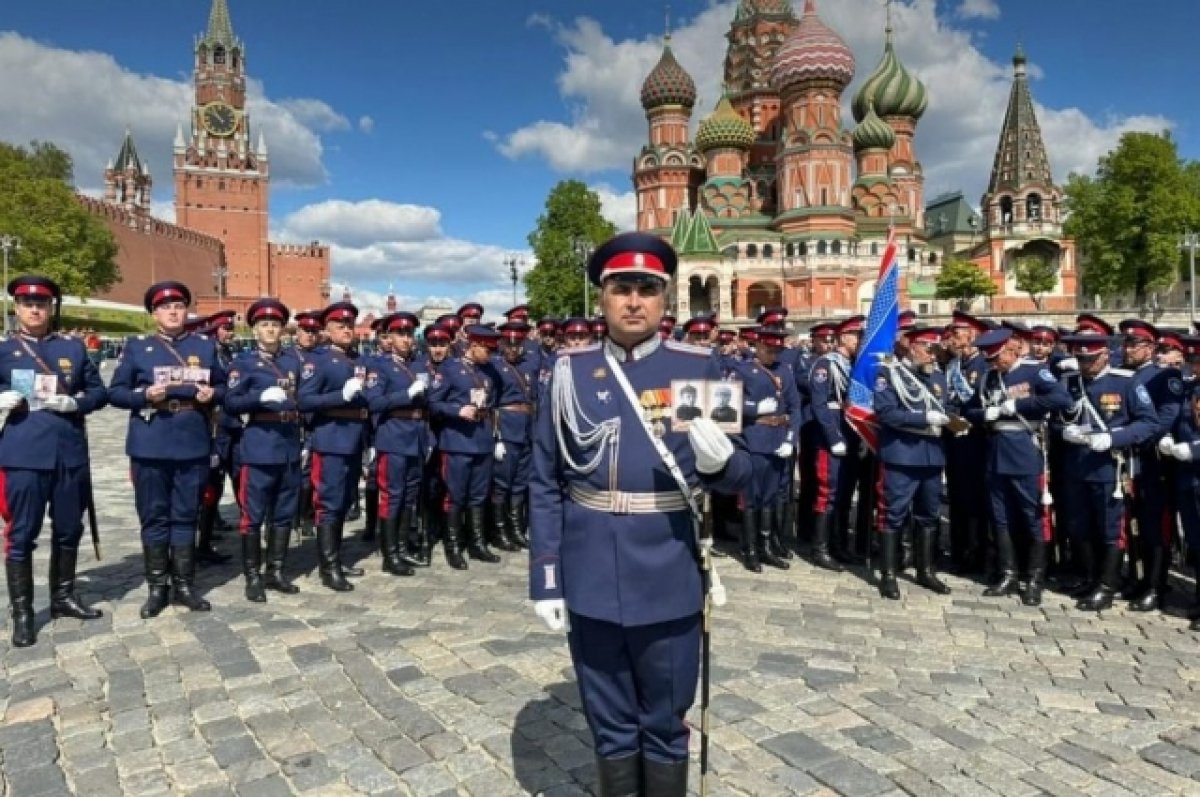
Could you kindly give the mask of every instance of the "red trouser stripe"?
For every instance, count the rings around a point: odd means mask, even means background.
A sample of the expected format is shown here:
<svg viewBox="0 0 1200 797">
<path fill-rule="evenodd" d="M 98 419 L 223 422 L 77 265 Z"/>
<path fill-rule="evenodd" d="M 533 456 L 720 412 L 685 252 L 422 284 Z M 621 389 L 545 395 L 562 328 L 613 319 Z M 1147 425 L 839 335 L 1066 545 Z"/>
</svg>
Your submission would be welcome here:
<svg viewBox="0 0 1200 797">
<path fill-rule="evenodd" d="M 831 494 L 829 479 L 831 453 L 826 449 L 818 449 L 815 463 L 816 489 L 813 511 L 817 514 L 823 514 L 829 511 Z"/>
<path fill-rule="evenodd" d="M 6 560 L 10 551 L 12 543 L 10 534 L 11 522 L 11 511 L 7 499 L 7 482 L 5 470 L 0 469 L 0 518 L 4 523 L 3 536 L 4 534 L 4 544 L 3 549 Z"/>
<path fill-rule="evenodd" d="M 390 494 L 388 487 L 388 454 L 379 452 L 376 464 L 376 484 L 378 492 L 378 519 L 389 519 Z"/>
<path fill-rule="evenodd" d="M 247 509 L 248 504 L 247 499 L 248 485 L 250 480 L 249 475 L 249 465 L 242 464 L 237 496 L 240 513 L 239 533 L 244 536 L 249 534 L 250 530 L 250 518 Z"/>
<path fill-rule="evenodd" d="M 444 451 L 440 453 L 441 459 L 439 468 L 443 484 L 446 488 L 443 498 L 443 511 L 448 513 L 450 511 L 452 504 L 448 482 L 449 462 L 449 453 Z"/>
<path fill-rule="evenodd" d="M 314 451 L 311 455 L 311 474 L 313 510 L 314 524 L 321 525 L 324 518 L 325 510 L 321 503 L 321 493 L 320 488 L 322 465 L 321 455 Z"/>
</svg>

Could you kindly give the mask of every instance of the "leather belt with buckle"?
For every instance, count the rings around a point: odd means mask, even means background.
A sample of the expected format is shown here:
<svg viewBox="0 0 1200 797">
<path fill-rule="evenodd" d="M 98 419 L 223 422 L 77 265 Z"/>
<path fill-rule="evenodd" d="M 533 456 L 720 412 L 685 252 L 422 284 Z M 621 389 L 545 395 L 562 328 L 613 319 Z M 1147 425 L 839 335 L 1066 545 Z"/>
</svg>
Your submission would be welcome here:
<svg viewBox="0 0 1200 797">
<path fill-rule="evenodd" d="M 151 405 L 155 411 L 159 412 L 176 413 L 187 411 L 197 411 L 201 408 L 193 400 L 176 399 L 165 400 L 156 402 Z"/>
<path fill-rule="evenodd" d="M 498 409 L 502 411 L 513 412 L 525 414 L 531 414 L 533 409 L 533 404 L 521 402 L 522 403 L 514 403 L 500 406 Z"/>
<path fill-rule="evenodd" d="M 264 423 L 297 423 L 300 419 L 300 412 L 293 410 L 275 412 L 267 411 L 251 413 L 250 418 L 251 422 Z"/>
<path fill-rule="evenodd" d="M 426 417 L 426 413 L 424 409 L 414 408 L 408 408 L 406 409 L 394 409 L 388 412 L 386 417 L 389 419 L 408 420 L 422 420 Z"/>
<path fill-rule="evenodd" d="M 757 425 L 762 425 L 774 427 L 784 427 L 789 425 L 790 421 L 790 417 L 784 413 L 784 415 L 764 416 L 756 418 L 754 422 Z"/>
<path fill-rule="evenodd" d="M 369 411 L 365 408 L 337 408 L 331 409 L 323 410 L 321 414 L 327 417 L 338 419 L 363 421 L 369 419 Z"/>
</svg>

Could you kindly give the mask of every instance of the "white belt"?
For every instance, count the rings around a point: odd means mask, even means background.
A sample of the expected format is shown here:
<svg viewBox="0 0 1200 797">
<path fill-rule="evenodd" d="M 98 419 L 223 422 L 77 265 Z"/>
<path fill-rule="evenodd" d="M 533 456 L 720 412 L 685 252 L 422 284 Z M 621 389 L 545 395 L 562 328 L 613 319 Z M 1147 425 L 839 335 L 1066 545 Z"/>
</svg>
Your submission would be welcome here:
<svg viewBox="0 0 1200 797">
<path fill-rule="evenodd" d="M 655 514 L 666 512 L 689 511 L 688 505 L 683 495 L 678 491 L 666 492 L 640 492 L 604 491 L 596 490 L 586 486 L 572 483 L 569 487 L 569 495 L 574 502 L 589 509 L 618 514 Z"/>
<path fill-rule="evenodd" d="M 989 424 L 988 428 L 994 432 L 1036 432 L 1041 424 L 1031 424 L 1027 426 L 1018 421 L 996 421 Z"/>
</svg>

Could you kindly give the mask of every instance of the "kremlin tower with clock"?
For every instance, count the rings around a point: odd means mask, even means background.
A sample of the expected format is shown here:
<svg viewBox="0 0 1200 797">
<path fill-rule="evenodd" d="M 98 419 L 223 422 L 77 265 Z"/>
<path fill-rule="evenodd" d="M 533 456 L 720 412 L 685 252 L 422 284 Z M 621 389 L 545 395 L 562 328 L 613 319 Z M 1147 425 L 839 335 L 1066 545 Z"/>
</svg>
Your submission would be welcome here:
<svg viewBox="0 0 1200 797">
<path fill-rule="evenodd" d="M 149 217 L 151 179 L 128 132 L 117 159 L 105 171 L 105 202 L 84 201 L 104 218 L 118 240 L 121 282 L 100 298 L 139 303 L 143 289 L 157 279 L 177 278 L 189 285 L 196 299 L 195 312 L 202 314 L 229 308 L 244 313 L 250 304 L 264 296 L 277 297 L 294 311 L 323 306 L 329 298 L 330 249 L 316 241 L 303 244 L 278 244 L 268 241 L 270 168 L 267 142 L 261 130 L 255 136 L 246 102 L 245 47 L 234 34 L 226 0 L 213 0 L 207 31 L 196 40 L 194 56 L 194 97 L 188 135 L 182 125 L 176 132 L 173 151 L 176 220 L 174 226 Z"/>
</svg>

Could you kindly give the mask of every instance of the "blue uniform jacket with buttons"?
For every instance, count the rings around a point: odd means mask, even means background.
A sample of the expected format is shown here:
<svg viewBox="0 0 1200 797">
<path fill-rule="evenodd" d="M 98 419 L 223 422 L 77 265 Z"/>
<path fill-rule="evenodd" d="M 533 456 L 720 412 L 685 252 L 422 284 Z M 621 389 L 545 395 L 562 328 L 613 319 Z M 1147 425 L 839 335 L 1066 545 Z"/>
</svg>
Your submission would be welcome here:
<svg viewBox="0 0 1200 797">
<path fill-rule="evenodd" d="M 27 405 L 10 412 L 0 435 L 0 467 L 52 471 L 56 466 L 77 467 L 88 464 L 88 451 L 83 416 L 105 407 L 107 394 L 95 365 L 88 359 L 84 345 L 80 340 L 52 333 L 40 339 L 18 334 L 0 342 L 0 391 L 14 390 L 14 372 L 33 372 L 20 377 L 25 383 L 32 374 L 52 374 L 56 376 L 58 393 L 76 398 L 77 412 L 58 413 L 47 410 L 28 411 Z"/>
<path fill-rule="evenodd" d="M 843 405 L 848 390 L 851 365 L 844 356 L 837 353 L 830 353 L 817 358 L 813 363 L 808 380 L 810 390 L 812 414 L 819 427 L 818 441 L 826 448 L 831 448 L 837 444 L 858 439 L 845 419 Z"/>
<path fill-rule="evenodd" d="M 743 436 L 748 451 L 757 454 L 772 454 L 785 442 L 795 445 L 799 439 L 800 415 L 800 400 L 795 384 L 795 375 L 790 365 L 778 360 L 769 368 L 757 360 L 740 363 L 735 370 L 743 384 L 744 417 Z M 776 411 L 760 415 L 757 411 L 758 403 L 770 397 L 776 401 Z M 787 425 L 771 425 L 757 421 L 771 417 L 780 418 L 787 417 Z"/>
<path fill-rule="evenodd" d="M 301 377 L 297 395 L 300 410 L 312 414 L 309 446 L 316 453 L 351 456 L 361 453 L 364 447 L 367 401 L 361 391 L 348 401 L 343 398 L 343 387 L 350 378 L 359 378 L 366 382 L 366 367 L 355 352 L 345 352 L 335 346 L 315 350 L 301 367 Z M 344 417 L 353 414 L 354 409 L 362 412 L 358 417 Z M 338 418 L 331 415 L 327 411 L 339 412 Z"/>
<path fill-rule="evenodd" d="M 539 364 L 526 355 L 517 364 L 511 364 L 501 356 L 495 356 L 491 363 L 499 381 L 498 416 L 500 439 L 506 443 L 529 445 L 533 420 L 532 409 L 538 398 L 538 391 L 540 369 Z M 505 405 L 528 405 L 528 411 L 504 410 Z"/>
<path fill-rule="evenodd" d="M 1155 458 L 1155 447 L 1158 441 L 1173 428 L 1181 410 L 1184 392 L 1182 374 L 1179 369 L 1172 367 L 1161 367 L 1153 363 L 1149 362 L 1133 371 L 1133 380 L 1136 385 L 1144 386 L 1148 393 L 1155 408 L 1155 424 L 1151 436 L 1139 446 L 1139 453 L 1144 461 Z"/>
<path fill-rule="evenodd" d="M 1040 426 L 1051 414 L 1070 408 L 1071 400 L 1065 386 L 1041 363 L 1021 361 L 1004 375 L 994 368 L 985 372 L 970 400 L 964 408 L 964 415 L 972 424 L 987 431 L 988 473 L 1000 475 L 1038 475 L 1044 471 L 1043 441 L 1030 432 L 1040 430 Z M 984 418 L 987 406 L 998 406 L 1007 399 L 1015 400 L 1016 416 L 1001 415 L 997 421 L 986 422 Z"/>
<path fill-rule="evenodd" d="M 674 429 L 671 396 L 672 380 L 719 380 L 722 374 L 707 350 L 654 338 L 638 346 L 630 360 L 622 349 L 608 342 L 636 397 L 637 406 L 630 404 L 599 344 L 563 353 L 550 386 L 539 403 L 533 438 L 533 473 L 530 486 L 530 593 L 533 600 L 564 598 L 570 611 L 595 619 L 632 626 L 662 622 L 699 613 L 703 598 L 692 516 L 687 509 L 640 514 L 624 514 L 585 507 L 571 497 L 572 487 L 594 492 L 655 493 L 681 498 L 680 490 L 647 436 L 642 420 L 658 431 L 689 485 L 727 493 L 739 493 L 750 479 L 752 465 L 739 437 L 733 437 L 735 452 L 723 470 L 708 477 L 696 472 L 694 454 L 685 432 Z M 559 418 L 567 385 L 556 385 L 564 371 L 570 376 L 578 420 L 586 417 L 591 425 L 607 424 L 616 431 L 605 440 L 581 444 L 575 434 L 592 428 L 569 429 Z"/>
<path fill-rule="evenodd" d="M 941 468 L 946 464 L 940 428 L 929 426 L 926 417 L 929 410 L 944 411 L 946 392 L 945 374 L 934 366 L 928 371 L 905 363 L 885 360 L 878 369 L 872 404 L 879 426 L 879 455 L 882 462 L 888 465 L 914 467 Z"/>
<path fill-rule="evenodd" d="M 377 451 L 406 456 L 423 456 L 428 446 L 426 435 L 428 411 L 428 374 L 421 360 L 409 361 L 394 355 L 380 355 L 369 364 L 364 392 L 375 424 L 374 445 Z M 426 390 L 413 397 L 409 397 L 409 388 L 418 381 L 426 381 Z M 405 417 L 388 417 L 393 410 L 408 411 L 400 413 Z"/>
<path fill-rule="evenodd" d="M 441 425 L 438 440 L 438 449 L 448 452 L 470 454 L 492 453 L 495 445 L 494 413 L 498 394 L 498 377 L 490 363 L 477 365 L 465 357 L 448 361 L 435 375 L 430 393 L 430 407 L 434 416 L 439 419 Z M 459 417 L 460 409 L 474 403 L 479 409 L 476 422 Z"/>
<path fill-rule="evenodd" d="M 228 375 L 228 387 L 224 404 L 226 414 L 240 419 L 242 415 L 251 416 L 245 426 L 238 445 L 238 458 L 241 463 L 256 465 L 294 464 L 300 460 L 302 429 L 299 420 L 287 421 L 253 420 L 254 413 L 289 413 L 298 416 L 296 393 L 301 374 L 302 363 L 293 350 L 281 349 L 277 355 L 258 349 L 250 349 L 239 356 L 231 365 Z M 287 401 L 275 404 L 263 404 L 258 400 L 261 393 L 269 387 L 280 387 L 288 393 Z"/>
<path fill-rule="evenodd" d="M 809 380 L 814 359 L 809 353 L 802 351 L 797 357 L 793 367 L 795 382 L 801 406 L 801 426 L 810 423 L 813 419 L 811 400 L 811 393 Z"/>
<path fill-rule="evenodd" d="M 222 404 L 226 390 L 226 374 L 218 359 L 215 342 L 206 336 L 190 332 L 173 339 L 159 334 L 131 337 L 126 342 L 109 385 L 109 399 L 113 406 L 131 411 L 126 440 L 126 453 L 129 457 L 183 461 L 209 457 L 213 446 L 212 410 Z M 170 371 L 184 368 L 207 368 L 209 384 L 215 390 L 212 400 L 199 411 L 158 411 L 147 401 L 146 390 L 155 384 L 156 368 Z M 193 401 L 199 385 L 170 383 L 167 388 L 166 401 Z"/>
<path fill-rule="evenodd" d="M 1101 419 L 1102 425 L 1081 403 L 1082 394 L 1071 396 L 1076 399 L 1071 409 L 1062 414 L 1066 423 L 1085 427 L 1089 433 L 1107 431 L 1112 437 L 1112 451 L 1094 452 L 1086 445 L 1065 443 L 1063 447 L 1063 472 L 1080 481 L 1113 483 L 1117 475 L 1117 462 L 1114 452 L 1137 446 L 1149 439 L 1153 433 L 1157 422 L 1156 412 L 1148 391 L 1134 382 L 1131 371 L 1106 367 L 1098 376 L 1090 380 L 1083 376 L 1075 379 L 1075 390 L 1082 390 Z"/>
</svg>

